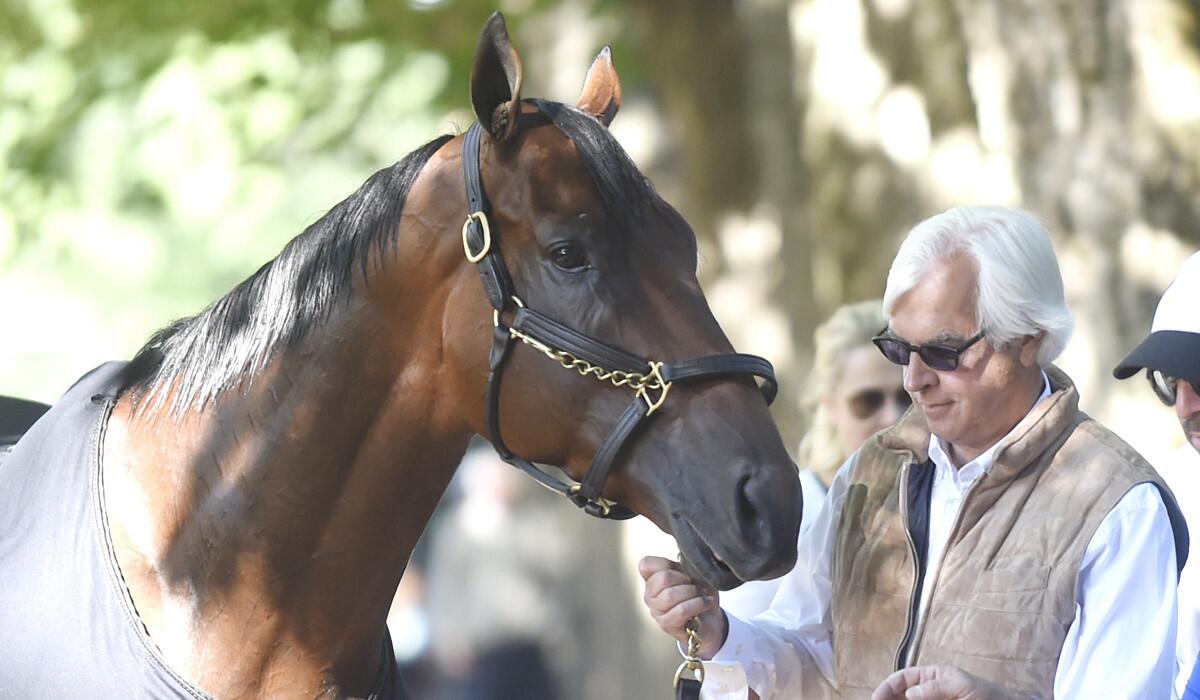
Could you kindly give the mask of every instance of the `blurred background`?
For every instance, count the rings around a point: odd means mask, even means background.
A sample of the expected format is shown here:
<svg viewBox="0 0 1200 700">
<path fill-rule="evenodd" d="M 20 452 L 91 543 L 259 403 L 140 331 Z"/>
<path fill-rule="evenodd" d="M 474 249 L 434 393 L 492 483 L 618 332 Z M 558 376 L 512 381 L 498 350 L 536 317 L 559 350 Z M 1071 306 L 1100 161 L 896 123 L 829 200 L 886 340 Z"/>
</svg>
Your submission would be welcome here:
<svg viewBox="0 0 1200 700">
<path fill-rule="evenodd" d="M 438 133 L 459 132 L 469 126 L 468 76 L 477 33 L 492 10 L 503 10 L 525 66 L 524 94 L 574 103 L 590 60 L 603 45 L 612 44 L 626 99 L 612 129 L 631 156 L 694 226 L 702 248 L 701 278 L 714 310 L 739 350 L 771 358 L 784 384 L 774 412 L 789 445 L 796 446 L 805 430 L 798 399 L 812 356 L 812 329 L 842 303 L 880 296 L 899 239 L 916 221 L 953 205 L 983 203 L 1023 206 L 1040 215 L 1053 233 L 1078 328 L 1060 363 L 1079 385 L 1085 407 L 1154 461 L 1180 444 L 1176 422 L 1141 382 L 1115 383 L 1108 370 L 1147 332 L 1156 300 L 1186 256 L 1200 246 L 1200 2 L 1193 0 L 495 0 L 173 0 L 0 0 L 0 393 L 52 402 L 82 372 L 106 359 L 128 358 L 159 326 L 197 311 L 247 276 L 364 179 Z M 428 697 L 446 697 L 483 663 L 477 650 L 490 629 L 513 627 L 512 637 L 552 646 L 551 680 L 573 697 L 641 696 L 669 679 L 677 659 L 672 643 L 645 625 L 632 558 L 645 551 L 673 552 L 671 543 L 638 524 L 625 529 L 586 521 L 572 509 L 478 464 L 463 470 L 423 543 L 393 613 L 396 643 Z M 460 508 L 502 519 L 524 510 L 564 539 L 528 556 L 532 580 L 512 585 L 500 600 L 529 599 L 527 621 L 489 622 L 473 632 L 439 613 L 438 590 L 464 601 L 475 594 L 461 577 L 439 578 L 439 567 L 455 568 L 452 542 L 495 552 L 518 544 L 489 541 L 484 530 L 450 538 Z M 547 617 L 570 609 L 575 633 L 546 639 Z M 509 668 L 542 657 L 518 648 Z"/>
</svg>

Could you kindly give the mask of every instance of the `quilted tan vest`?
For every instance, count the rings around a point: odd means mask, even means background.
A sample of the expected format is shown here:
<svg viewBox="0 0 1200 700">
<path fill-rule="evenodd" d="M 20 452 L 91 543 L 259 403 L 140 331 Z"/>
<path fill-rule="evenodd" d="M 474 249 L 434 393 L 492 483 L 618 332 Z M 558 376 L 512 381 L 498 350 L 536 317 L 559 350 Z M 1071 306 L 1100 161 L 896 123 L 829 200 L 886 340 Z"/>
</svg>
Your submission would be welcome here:
<svg viewBox="0 0 1200 700">
<path fill-rule="evenodd" d="M 1053 392 L 1022 421 L 997 452 L 993 468 L 978 479 L 966 494 L 935 578 L 924 585 L 935 586 L 923 620 L 916 620 L 918 565 L 908 531 L 908 478 L 911 465 L 926 461 L 929 433 L 918 410 L 909 411 L 896 426 L 871 438 L 861 450 L 840 516 L 832 565 L 834 595 L 831 604 L 834 639 L 835 687 L 840 698 L 869 698 L 874 687 L 902 664 L 901 650 L 910 638 L 912 664 L 951 664 L 1016 691 L 1046 699 L 1053 698 L 1053 682 L 1062 645 L 1075 616 L 1076 580 L 1084 551 L 1103 518 L 1134 485 L 1150 482 L 1158 486 L 1171 516 L 1180 568 L 1186 554 L 1187 531 L 1170 491 L 1150 465 L 1128 445 L 1078 409 L 1078 394 L 1066 375 L 1054 368 L 1047 370 Z"/>
</svg>

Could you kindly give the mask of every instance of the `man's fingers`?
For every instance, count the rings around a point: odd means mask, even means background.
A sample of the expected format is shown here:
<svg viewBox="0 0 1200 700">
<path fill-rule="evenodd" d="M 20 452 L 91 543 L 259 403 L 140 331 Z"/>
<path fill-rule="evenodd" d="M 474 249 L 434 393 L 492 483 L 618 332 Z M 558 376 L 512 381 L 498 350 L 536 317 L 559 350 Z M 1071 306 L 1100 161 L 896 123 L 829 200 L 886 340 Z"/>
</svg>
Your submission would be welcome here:
<svg viewBox="0 0 1200 700">
<path fill-rule="evenodd" d="M 957 696 L 949 694 L 945 690 L 944 685 L 940 679 L 934 679 L 922 683 L 906 690 L 904 696 L 905 700 L 952 700 Z"/>
<path fill-rule="evenodd" d="M 967 673 L 960 668 L 946 665 L 905 668 L 896 672 L 883 681 L 872 696 L 872 700 L 959 700 L 988 698 L 995 700 L 1012 697 L 1011 693 L 991 682 Z"/>
<path fill-rule="evenodd" d="M 661 570 L 653 574 L 645 581 L 644 598 L 649 605 L 652 598 L 656 598 L 670 588 L 680 586 L 692 586 L 702 591 L 702 595 L 715 596 L 715 591 L 710 587 L 692 579 L 682 572 L 671 569 L 669 570 Z"/>
<path fill-rule="evenodd" d="M 688 638 L 684 626 L 690 619 L 718 607 L 717 592 L 706 584 L 694 580 L 679 570 L 676 562 L 659 557 L 644 557 L 638 564 L 639 573 L 645 581 L 643 600 L 657 624 L 665 631 L 682 642 Z"/>
<path fill-rule="evenodd" d="M 876 689 L 871 696 L 871 700 L 903 700 L 905 689 L 909 687 L 910 683 L 907 678 L 909 672 L 915 670 L 911 668 L 905 668 L 893 673 L 884 680 Z"/>
<path fill-rule="evenodd" d="M 871 700 L 909 700 L 913 698 L 921 698 L 928 700 L 936 696 L 922 694 L 928 692 L 933 692 L 925 686 L 930 683 L 939 683 L 938 688 L 940 693 L 940 683 L 937 679 L 937 667 L 920 666 L 905 668 L 895 672 L 885 679 L 873 693 Z M 916 695 L 910 694 L 914 692 L 921 693 Z"/>
<path fill-rule="evenodd" d="M 710 597 L 697 597 L 693 596 L 685 598 L 680 602 L 668 608 L 662 613 L 661 618 L 671 626 L 681 630 L 691 618 L 716 607 L 716 600 Z"/>
<path fill-rule="evenodd" d="M 700 586 L 688 583 L 674 585 L 664 588 L 654 599 L 655 607 L 664 611 L 668 610 L 688 600 L 710 597 Z"/>
<path fill-rule="evenodd" d="M 678 564 L 671 560 L 662 557 L 652 556 L 647 556 L 638 561 L 638 570 L 643 580 L 648 581 L 652 575 L 661 571 L 677 568 Z"/>
<path fill-rule="evenodd" d="M 685 577 L 684 582 L 659 588 L 652 594 L 649 583 L 644 597 L 645 602 L 654 617 L 662 624 L 668 626 L 680 626 L 692 616 L 702 611 L 716 606 L 717 600 L 715 596 L 706 594 L 706 588 L 690 583 Z M 682 621 L 678 618 L 682 615 Z"/>
</svg>

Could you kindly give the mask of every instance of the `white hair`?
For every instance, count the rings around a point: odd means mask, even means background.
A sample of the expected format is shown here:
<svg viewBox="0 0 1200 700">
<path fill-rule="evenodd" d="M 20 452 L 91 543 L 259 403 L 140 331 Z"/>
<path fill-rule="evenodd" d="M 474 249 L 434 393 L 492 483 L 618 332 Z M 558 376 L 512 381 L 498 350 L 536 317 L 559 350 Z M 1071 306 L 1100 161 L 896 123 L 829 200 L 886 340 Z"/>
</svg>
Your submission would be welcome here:
<svg viewBox="0 0 1200 700">
<path fill-rule="evenodd" d="M 966 254 L 977 268 L 976 321 L 993 347 L 1002 348 L 1018 338 L 1045 333 L 1036 360 L 1044 368 L 1060 355 L 1072 334 L 1075 319 L 1066 304 L 1060 268 L 1046 228 L 1034 215 L 1022 210 L 987 206 L 953 208 L 919 223 L 911 230 L 902 243 L 889 271 L 883 302 L 884 315 L 890 319 L 897 300 L 913 288 L 935 263 L 957 254 Z"/>
</svg>

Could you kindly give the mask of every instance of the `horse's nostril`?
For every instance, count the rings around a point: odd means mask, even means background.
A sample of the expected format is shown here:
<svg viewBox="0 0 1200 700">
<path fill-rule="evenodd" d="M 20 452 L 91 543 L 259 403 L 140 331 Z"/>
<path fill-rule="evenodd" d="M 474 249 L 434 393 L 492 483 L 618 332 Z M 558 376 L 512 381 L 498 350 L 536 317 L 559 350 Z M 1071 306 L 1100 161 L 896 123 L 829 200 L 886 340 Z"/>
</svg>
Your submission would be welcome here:
<svg viewBox="0 0 1200 700">
<path fill-rule="evenodd" d="M 786 536 L 790 532 L 793 540 L 799 525 L 802 506 L 799 484 L 795 479 L 789 480 L 764 469 L 749 469 L 737 478 L 734 510 L 737 525 L 744 535 L 753 535 L 758 542 L 775 544 L 790 539 Z"/>
<path fill-rule="evenodd" d="M 736 521 L 741 528 L 753 527 L 759 518 L 759 507 L 756 503 L 756 490 L 756 481 L 749 472 L 740 476 L 737 481 L 734 506 Z"/>
</svg>

